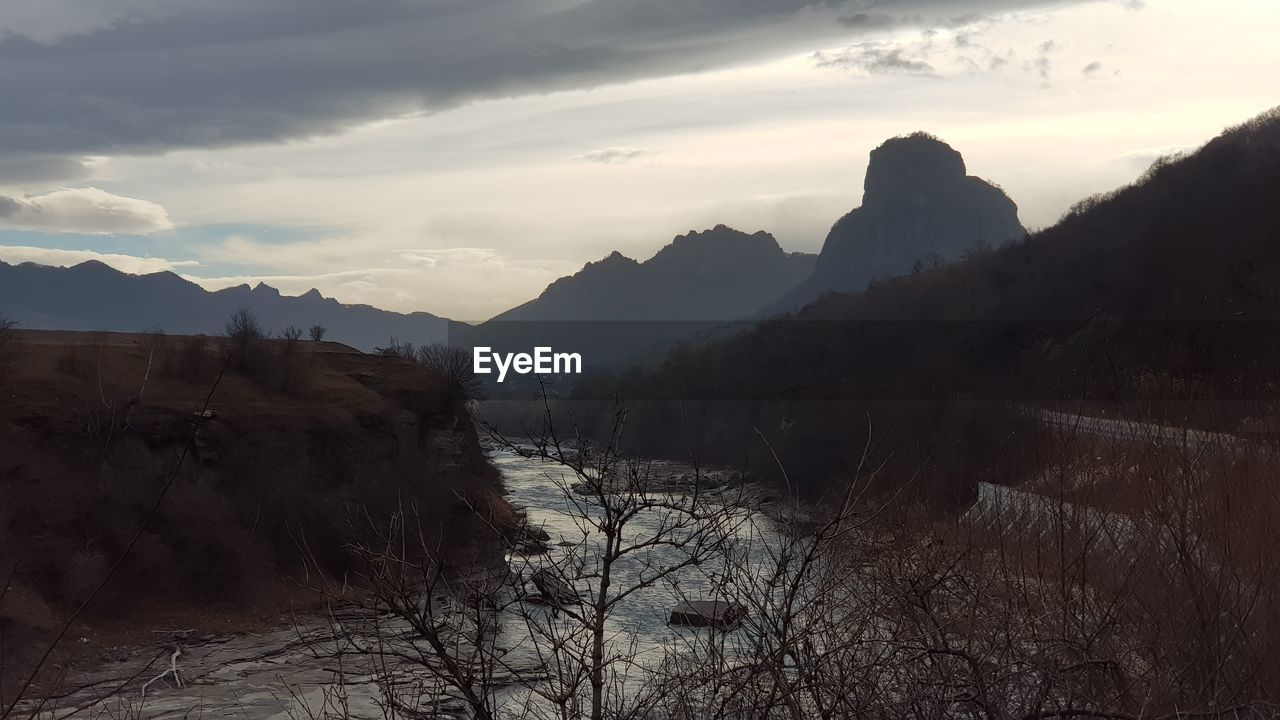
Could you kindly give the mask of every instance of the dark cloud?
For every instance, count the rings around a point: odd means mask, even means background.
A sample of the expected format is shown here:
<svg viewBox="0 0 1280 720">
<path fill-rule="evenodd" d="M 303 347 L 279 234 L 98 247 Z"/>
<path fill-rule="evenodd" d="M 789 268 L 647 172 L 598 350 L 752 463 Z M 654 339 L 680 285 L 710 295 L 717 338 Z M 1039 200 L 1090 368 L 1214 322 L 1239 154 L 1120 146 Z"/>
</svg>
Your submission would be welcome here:
<svg viewBox="0 0 1280 720">
<path fill-rule="evenodd" d="M 63 155 L 137 152 L 275 141 L 340 131 L 359 123 L 392 116 L 443 109 L 476 99 L 593 86 L 614 81 L 705 69 L 797 51 L 898 24 L 944 25 L 956 18 L 1075 0 L 404 0 L 101 0 L 88 5 L 70 0 L 2 0 L 26 9 L 0 18 L 0 153 Z M 879 67 L 909 71 L 914 60 L 888 55 Z M 30 26 L 14 25 L 14 17 L 25 17 Z"/>
<path fill-rule="evenodd" d="M 892 15 L 880 13 L 857 12 L 852 14 L 839 16 L 838 21 L 845 26 L 861 30 L 877 30 L 893 28 L 900 23 L 900 19 Z"/>
<path fill-rule="evenodd" d="M 15 199 L 3 196 L 0 196 L 0 218 L 4 218 L 15 214 L 24 208 L 24 205 Z"/>
<path fill-rule="evenodd" d="M 40 184 L 55 182 L 67 182 L 86 179 L 92 175 L 92 170 L 84 161 L 75 158 L 46 155 L 8 155 L 0 159 L 0 184 L 23 184 L 27 183 Z"/>
<path fill-rule="evenodd" d="M 1048 56 L 1053 53 L 1058 49 L 1057 42 L 1051 38 L 1041 43 L 1037 48 L 1039 56 L 1030 62 L 1030 66 L 1044 81 L 1048 80 L 1052 70 L 1052 62 Z"/>
<path fill-rule="evenodd" d="M 817 66 L 851 70 L 860 70 L 873 74 L 934 74 L 934 68 L 926 61 L 907 57 L 905 49 L 898 47 L 886 47 L 871 45 L 861 45 L 848 48 L 839 52 L 816 52 L 813 56 Z"/>
<path fill-rule="evenodd" d="M 602 164 L 622 164 L 653 153 L 653 151 L 633 146 L 616 146 L 586 152 L 571 159 L 587 162 Z"/>
</svg>

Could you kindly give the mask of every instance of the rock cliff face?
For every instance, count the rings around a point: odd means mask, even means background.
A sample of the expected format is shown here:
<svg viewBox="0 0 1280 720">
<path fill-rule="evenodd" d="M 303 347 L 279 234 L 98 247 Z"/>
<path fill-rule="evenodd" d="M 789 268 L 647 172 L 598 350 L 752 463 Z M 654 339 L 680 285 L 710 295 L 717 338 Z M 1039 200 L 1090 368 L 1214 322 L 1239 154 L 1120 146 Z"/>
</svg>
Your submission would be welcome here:
<svg viewBox="0 0 1280 720">
<path fill-rule="evenodd" d="M 654 320 L 673 321 L 696 320 L 726 321 L 743 318 L 762 305 L 776 300 L 813 271 L 814 255 L 785 252 L 770 234 L 763 232 L 748 234 L 720 224 L 712 229 L 679 236 L 648 260 L 641 263 L 615 252 L 599 261 L 587 264 L 580 272 L 553 282 L 538 298 L 493 318 L 498 321 L 625 320 Z"/>
<path fill-rule="evenodd" d="M 897 276 L 959 259 L 967 250 L 997 246 L 1026 234 L 1017 217 L 1017 206 L 1002 190 L 977 177 L 967 175 L 963 157 L 949 145 L 921 132 L 887 141 L 871 153 L 864 185 L 863 205 L 838 220 L 827 237 L 811 277 L 777 303 L 767 306 L 766 315 L 793 310 L 828 292 L 860 292 L 874 279 Z"/>
</svg>

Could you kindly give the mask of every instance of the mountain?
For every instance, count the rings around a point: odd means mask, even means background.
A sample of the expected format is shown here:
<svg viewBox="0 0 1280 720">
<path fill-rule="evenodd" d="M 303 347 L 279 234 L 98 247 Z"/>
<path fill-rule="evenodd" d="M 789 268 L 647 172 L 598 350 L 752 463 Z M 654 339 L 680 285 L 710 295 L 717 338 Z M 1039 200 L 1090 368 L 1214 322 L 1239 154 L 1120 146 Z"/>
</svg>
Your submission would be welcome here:
<svg viewBox="0 0 1280 720">
<path fill-rule="evenodd" d="M 1237 432 L 1252 425 L 1249 418 L 1274 418 L 1280 336 L 1280 113 L 1279 109 L 1221 134 L 1190 156 L 1158 162 L 1134 184 L 1078 203 L 1058 224 L 1000 248 L 972 254 L 960 262 L 881 282 L 860 293 L 828 295 L 793 315 L 767 321 L 731 339 L 672 355 L 660 369 L 595 384 L 586 400 L 618 396 L 647 409 L 627 420 L 630 428 L 649 445 L 634 452 L 679 455 L 697 447 L 706 461 L 740 461 L 745 448 L 755 447 L 754 460 L 766 469 L 781 461 L 806 492 L 819 495 L 857 469 L 869 431 L 876 440 L 872 468 L 882 459 L 890 464 L 877 478 L 915 481 L 917 487 L 938 487 L 952 500 L 971 498 L 975 481 L 1014 482 L 1025 469 L 1006 464 L 1036 452 L 1025 408 L 1054 407 L 1149 419 L 1162 424 Z"/>
<path fill-rule="evenodd" d="M 763 304 L 777 299 L 812 271 L 815 255 L 785 252 L 770 234 L 763 232 L 748 234 L 720 224 L 711 229 L 679 236 L 642 263 L 616 252 L 550 284 L 538 297 L 476 326 L 451 323 L 448 342 L 458 347 L 489 347 L 502 352 L 524 352 L 538 345 L 581 354 L 585 372 L 660 360 L 673 345 L 712 337 L 732 331 L 732 322 L 746 317 Z M 534 378 L 508 379 L 503 386 L 493 386 L 487 391 L 491 397 L 519 395 L 539 387 Z"/>
<path fill-rule="evenodd" d="M 66 268 L 25 263 L 15 266 L 0 262 L 0 313 L 32 329 L 87 330 L 135 332 L 159 328 L 173 334 L 221 334 L 230 315 L 239 309 L 248 308 L 265 328 L 278 331 L 290 324 L 305 329 L 316 323 L 327 328 L 326 340 L 341 342 L 363 350 L 386 344 L 390 335 L 415 344 L 445 340 L 447 320 L 427 313 L 402 314 L 362 305 L 346 305 L 324 297 L 314 289 L 301 296 L 282 296 L 278 290 L 262 283 L 254 287 L 243 285 L 212 292 L 169 272 L 140 275 L 126 274 L 94 260 Z"/>
<path fill-rule="evenodd" d="M 999 188 L 979 178 L 968 175 L 961 154 L 933 136 L 920 132 L 888 140 L 872 151 L 864 183 L 863 204 L 838 220 L 829 232 L 812 275 L 777 302 L 766 306 L 762 316 L 795 310 L 828 292 L 856 292 L 865 289 L 872 280 L 893 277 L 956 260 L 968 252 L 1001 245 L 1026 235 L 1018 219 L 1016 204 Z"/>
<path fill-rule="evenodd" d="M 598 261 L 586 264 L 578 273 L 555 281 L 536 299 L 496 316 L 492 321 L 580 321 L 584 320 L 725 321 L 743 318 L 762 305 L 776 300 L 812 272 L 815 257 L 810 254 L 785 252 L 770 234 L 763 232 L 748 234 L 720 224 L 709 230 L 678 236 L 651 258 L 641 263 L 615 252 Z"/>
</svg>

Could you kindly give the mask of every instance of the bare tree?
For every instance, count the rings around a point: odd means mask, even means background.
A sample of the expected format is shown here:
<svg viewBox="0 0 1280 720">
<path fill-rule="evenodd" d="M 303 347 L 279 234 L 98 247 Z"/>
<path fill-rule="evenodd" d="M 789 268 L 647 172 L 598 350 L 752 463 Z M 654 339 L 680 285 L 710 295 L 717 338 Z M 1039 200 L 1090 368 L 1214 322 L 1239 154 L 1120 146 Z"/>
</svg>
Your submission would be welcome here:
<svg viewBox="0 0 1280 720">
<path fill-rule="evenodd" d="M 396 336 L 390 336 L 387 346 L 375 347 L 374 352 L 383 356 L 417 361 L 417 355 L 415 346 L 409 342 L 400 342 Z"/>
<path fill-rule="evenodd" d="M 254 314 L 247 308 L 241 308 L 234 313 L 228 321 L 225 327 L 225 334 L 236 341 L 255 340 L 266 337 L 262 327 Z"/>
<path fill-rule="evenodd" d="M 261 372 L 265 354 L 262 341 L 266 338 L 266 334 L 258 320 L 248 308 L 241 308 L 232 315 L 224 329 L 230 343 L 230 351 L 235 365 L 241 372 L 250 373 Z"/>
<path fill-rule="evenodd" d="M 311 341 L 315 342 L 319 342 L 323 340 L 327 332 L 327 328 L 318 324 L 313 324 L 309 330 L 309 336 Z"/>
<path fill-rule="evenodd" d="M 439 343 L 433 343 L 417 347 L 417 359 L 420 364 L 434 371 L 443 378 L 453 392 L 463 400 L 481 399 L 483 394 L 483 386 L 474 373 L 473 359 L 467 349 Z"/>
<path fill-rule="evenodd" d="M 480 718 L 508 712 L 569 720 L 615 718 L 915 718 L 930 719 L 1275 717 L 1280 672 L 1280 562 L 1275 555 L 1280 494 L 1268 480 L 1278 452 L 1274 444 L 1210 437 L 1171 443 L 1138 422 L 1127 437 L 1101 437 L 1049 427 L 1036 440 L 1042 468 L 1015 487 L 983 485 L 972 508 L 942 522 L 911 500 L 914 474 L 889 483 L 869 438 L 848 484 L 811 507 L 788 498 L 767 508 L 773 521 L 763 519 L 743 488 L 713 491 L 696 465 L 692 484 L 678 489 L 660 482 L 651 464 L 626 455 L 623 439 L 627 410 L 617 407 L 610 434 L 591 443 L 572 428 L 567 436 L 545 415 L 543 428 L 517 440 L 487 428 L 504 451 L 544 465 L 562 500 L 563 517 L 580 534 L 545 555 L 512 550 L 507 568 L 470 572 L 449 564 L 436 535 L 414 527 L 412 510 L 358 549 L 373 617 L 389 616 L 376 630 L 381 655 L 419 666 Z M 666 636 L 655 659 L 628 615 L 632 606 L 672 600 L 709 600 L 737 610 L 732 622 Z M 395 701 L 421 711 L 440 691 L 416 688 Z M 489 525 L 517 549 L 523 530 L 489 518 Z M 387 688 L 407 688 L 398 671 L 381 660 Z"/>
<path fill-rule="evenodd" d="M 292 344 L 298 342 L 301 338 L 304 332 L 299 328 L 292 325 L 287 325 L 284 329 L 280 331 L 280 338 L 287 343 Z"/>
<path fill-rule="evenodd" d="M 352 520 L 356 530 L 365 539 L 350 547 L 357 567 L 355 584 L 329 582 L 317 566 L 318 588 L 330 607 L 331 633 L 318 639 L 317 648 L 375 678 L 390 716 L 411 716 L 459 697 L 473 718 L 489 720 L 498 716 L 500 687 L 512 681 L 515 671 L 532 678 L 532 669 L 511 668 L 498 644 L 500 610 L 510 599 L 510 586 L 504 572 L 481 564 L 457 564 L 440 530 L 427 528 L 417 507 L 407 507 L 380 524 L 364 513 Z"/>
<path fill-rule="evenodd" d="M 695 463 L 691 484 L 678 492 L 660 483 L 651 463 L 625 456 L 623 442 L 627 410 L 620 402 L 615 409 L 609 435 L 595 444 L 576 434 L 566 435 L 556 427 L 546 403 L 542 430 L 528 443 L 515 442 L 488 426 L 491 437 L 502 447 L 525 458 L 546 462 L 563 472 L 554 480 L 563 497 L 565 511 L 582 536 L 554 563 L 528 556 L 513 556 L 513 574 L 534 584 L 543 607 L 529 603 L 521 604 L 521 619 L 542 662 L 551 670 L 546 681 L 528 687 L 552 708 L 552 716 L 564 719 L 643 716 L 657 700 L 642 687 L 648 671 L 638 655 L 635 638 L 617 626 L 615 616 L 626 603 L 642 603 L 646 594 L 674 580 L 680 572 L 714 561 L 742 519 L 731 498 L 710 493 L 700 468 Z"/>
</svg>

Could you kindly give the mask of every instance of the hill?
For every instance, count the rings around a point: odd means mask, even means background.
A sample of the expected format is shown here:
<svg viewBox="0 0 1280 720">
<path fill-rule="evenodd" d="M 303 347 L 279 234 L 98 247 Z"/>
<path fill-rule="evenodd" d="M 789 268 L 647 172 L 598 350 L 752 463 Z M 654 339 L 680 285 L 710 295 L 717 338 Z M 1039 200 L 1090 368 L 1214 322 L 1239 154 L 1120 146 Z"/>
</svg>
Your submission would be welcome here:
<svg viewBox="0 0 1280 720">
<path fill-rule="evenodd" d="M 220 334 L 232 312 L 248 307 L 265 327 L 279 331 L 289 324 L 305 329 L 317 324 L 328 328 L 327 338 L 367 351 L 386 343 L 390 335 L 418 342 L 444 341 L 447 321 L 427 313 L 402 314 L 362 305 L 344 305 L 313 290 L 299 297 L 283 296 L 275 289 L 262 283 L 252 288 L 245 284 L 211 293 L 171 272 L 138 275 L 126 274 L 94 260 L 68 268 L 52 267 L 26 263 L 15 266 L 0 262 L 0 314 L 19 322 L 23 327 L 40 329 L 142 332 L 158 328 L 174 334 Z"/>
</svg>

